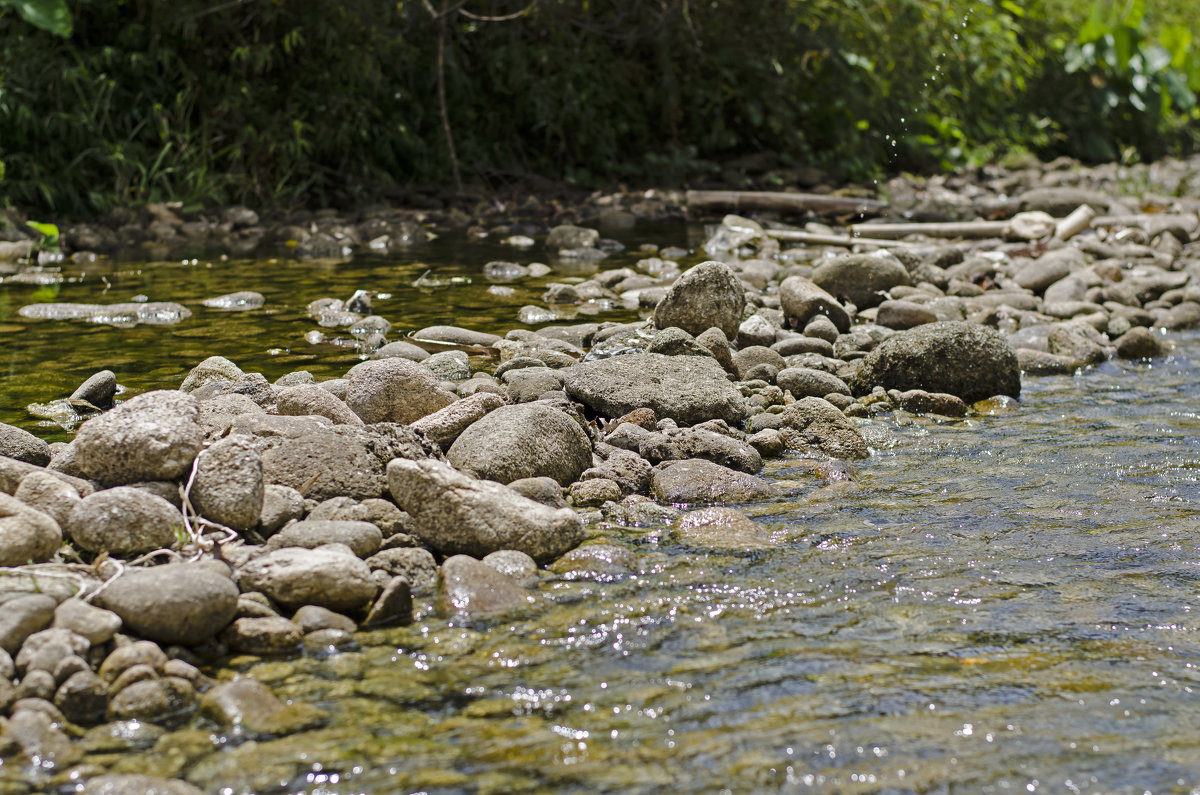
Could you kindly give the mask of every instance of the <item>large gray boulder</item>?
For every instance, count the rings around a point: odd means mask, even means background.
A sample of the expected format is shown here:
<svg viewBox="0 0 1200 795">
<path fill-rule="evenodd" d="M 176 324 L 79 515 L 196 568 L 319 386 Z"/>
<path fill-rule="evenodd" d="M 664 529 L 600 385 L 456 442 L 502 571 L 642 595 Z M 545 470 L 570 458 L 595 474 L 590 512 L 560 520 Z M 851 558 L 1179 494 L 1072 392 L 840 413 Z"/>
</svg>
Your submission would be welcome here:
<svg viewBox="0 0 1200 795">
<path fill-rule="evenodd" d="M 345 403 L 366 423 L 393 422 L 409 424 L 455 402 L 458 396 L 441 388 L 439 379 L 428 369 L 405 358 L 389 358 L 362 362 L 348 370 Z"/>
<path fill-rule="evenodd" d="M 591 442 L 577 422 L 565 413 L 545 404 L 526 403 L 497 408 L 465 429 L 447 452 L 447 458 L 456 468 L 480 478 L 506 484 L 521 478 L 548 476 L 563 485 L 571 484 L 592 462 Z"/>
<path fill-rule="evenodd" d="M 896 286 L 911 284 L 907 269 L 896 259 L 890 255 L 864 254 L 848 254 L 830 259 L 817 267 L 812 276 L 812 282 L 831 295 L 839 297 L 843 296 L 860 309 L 878 306 L 886 297 L 885 292 Z"/>
<path fill-rule="evenodd" d="M 880 342 L 863 360 L 849 384 L 855 395 L 865 395 L 876 385 L 903 391 L 914 389 L 953 394 L 970 403 L 996 395 L 1020 396 L 1020 365 L 1015 351 L 1000 333 L 988 327 L 959 321 L 935 323 L 896 333 Z"/>
<path fill-rule="evenodd" d="M 339 612 L 348 612 L 363 608 L 376 596 L 377 588 L 367 564 L 351 553 L 329 548 L 308 549 L 297 547 L 285 547 L 253 559 L 237 572 L 237 579 L 242 591 L 261 591 L 289 612 L 305 605 L 315 605 Z"/>
<path fill-rule="evenodd" d="M 809 279 L 801 276 L 792 276 L 785 279 L 780 285 L 780 302 L 787 322 L 794 328 L 805 328 L 812 319 L 818 316 L 826 316 L 840 333 L 846 333 L 850 327 L 850 318 L 848 313 L 835 297 Z"/>
<path fill-rule="evenodd" d="M 682 425 L 691 425 L 713 419 L 722 419 L 733 426 L 746 416 L 747 408 L 740 392 L 728 379 L 725 372 L 715 359 L 692 356 L 665 356 L 657 354 L 630 354 L 578 364 L 564 371 L 564 387 L 569 395 L 603 416 L 617 418 L 643 406 L 652 409 L 658 418 L 670 418 Z"/>
<path fill-rule="evenodd" d="M 104 589 L 96 598 L 97 605 L 118 615 L 135 635 L 167 645 L 176 644 L 187 646 L 199 645 L 213 639 L 234 617 L 239 590 L 231 579 L 203 565 L 182 563 L 128 570 Z"/>
<path fill-rule="evenodd" d="M 739 278 L 727 264 L 715 261 L 707 261 L 694 266 L 677 279 L 654 310 L 653 321 L 658 329 L 677 327 L 695 336 L 712 327 L 720 328 L 730 340 L 736 336 L 742 319 L 746 301 L 744 288 Z"/>
<path fill-rule="evenodd" d="M 14 497 L 0 493 L 0 566 L 8 567 L 47 561 L 58 551 L 62 541 L 62 533 L 57 521 L 48 514 L 27 505 Z"/>
<path fill-rule="evenodd" d="M 302 434 L 294 438 L 276 437 L 260 440 L 263 447 L 262 460 L 265 483 L 288 486 L 299 491 L 308 498 L 322 500 L 343 496 L 359 500 L 381 497 L 387 492 L 386 463 L 394 458 L 426 458 L 432 453 L 426 442 L 404 425 L 379 424 L 371 427 L 341 426 Z"/>
<path fill-rule="evenodd" d="M 672 463 L 657 470 L 653 475 L 651 487 L 653 495 L 662 501 L 677 504 L 748 502 L 766 500 L 779 496 L 779 491 L 768 482 L 756 476 L 731 469 L 703 459 L 690 459 Z"/>
<path fill-rule="evenodd" d="M 183 518 L 179 511 L 166 499 L 137 488 L 122 486 L 92 493 L 81 500 L 72 510 L 65 529 L 76 545 L 89 552 L 107 551 L 117 555 L 140 554 L 163 548 L 172 548 L 181 543 L 175 532 L 183 527 Z"/>
<path fill-rule="evenodd" d="M 538 560 L 552 559 L 579 544 L 585 538 L 581 519 L 570 509 L 553 509 L 529 499 L 498 483 L 474 479 L 441 462 L 429 460 L 416 462 L 398 459 L 389 463 L 387 470 L 390 491 L 397 504 L 411 516 L 411 533 L 432 549 L 443 554 L 462 553 L 479 557 L 500 549 L 517 549 Z"/>
<path fill-rule="evenodd" d="M 242 436 L 230 436 L 215 442 L 200 455 L 190 498 L 195 508 L 203 517 L 238 531 L 248 530 L 258 522 L 262 512 L 264 488 L 264 480 L 261 453 L 249 438 Z"/>
<path fill-rule="evenodd" d="M 179 479 L 187 472 L 204 441 L 205 431 L 198 421 L 198 406 L 194 398 L 180 391 L 163 390 L 143 393 L 82 424 L 76 437 L 76 466 L 88 477 L 107 485 L 120 485 L 142 481 Z"/>
</svg>

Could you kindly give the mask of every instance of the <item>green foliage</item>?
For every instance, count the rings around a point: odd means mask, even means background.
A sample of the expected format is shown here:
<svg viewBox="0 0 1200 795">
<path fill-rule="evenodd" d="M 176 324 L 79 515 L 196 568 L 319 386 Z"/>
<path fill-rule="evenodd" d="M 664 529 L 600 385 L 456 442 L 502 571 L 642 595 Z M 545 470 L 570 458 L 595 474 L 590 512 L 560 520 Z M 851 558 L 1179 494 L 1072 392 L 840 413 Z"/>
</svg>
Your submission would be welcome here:
<svg viewBox="0 0 1200 795">
<path fill-rule="evenodd" d="M 0 13 L 5 8 L 14 8 L 25 21 L 38 27 L 60 36 L 66 37 L 71 35 L 72 27 L 72 19 L 65 0 L 0 0 Z"/>
<path fill-rule="evenodd" d="M 27 221 L 25 225 L 44 235 L 39 245 L 41 248 L 52 251 L 57 251 L 59 247 L 60 235 L 58 226 L 54 224 L 31 221 Z"/>
<path fill-rule="evenodd" d="M 257 206 L 351 204 L 390 198 L 410 187 L 447 183 L 452 168 L 439 105 L 438 44 L 443 43 L 446 111 L 461 168 L 489 188 L 537 174 L 588 186 L 615 181 L 665 183 L 740 178 L 728 164 L 753 156 L 761 170 L 820 165 L 859 179 L 890 170 L 970 167 L 1015 150 L 1103 159 L 1131 151 L 1145 158 L 1194 145 L 1200 50 L 1188 24 L 1189 0 L 1165 0 L 1152 19 L 1139 0 L 881 0 L 497 0 L 439 0 L 402 2 L 290 0 L 69 0 L 75 30 L 68 40 L 0 11 L 0 177 L 4 200 L 52 214 L 87 215 L 119 205 L 174 199 L 189 207 L 238 202 Z M 51 9 L 67 0 L 0 0 L 0 5 Z"/>
<path fill-rule="evenodd" d="M 1152 36 L 1143 0 L 1116 3 L 1111 0 L 1093 0 L 1087 21 L 1065 51 L 1064 74 L 1052 80 L 1063 134 L 1089 160 L 1117 159 L 1126 148 L 1147 160 L 1163 156 L 1174 142 L 1181 144 L 1189 121 L 1196 118 L 1196 91 L 1200 90 L 1200 51 L 1193 44 L 1191 30 L 1182 24 L 1163 25 Z"/>
</svg>

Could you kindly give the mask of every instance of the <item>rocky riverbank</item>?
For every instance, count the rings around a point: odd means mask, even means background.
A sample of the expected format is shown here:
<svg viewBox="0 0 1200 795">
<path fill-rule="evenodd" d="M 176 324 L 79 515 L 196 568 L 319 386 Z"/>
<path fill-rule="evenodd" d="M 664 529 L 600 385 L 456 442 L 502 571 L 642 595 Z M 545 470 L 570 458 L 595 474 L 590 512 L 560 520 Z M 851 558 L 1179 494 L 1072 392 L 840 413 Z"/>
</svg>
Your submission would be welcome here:
<svg viewBox="0 0 1200 795">
<path fill-rule="evenodd" d="M 118 375 L 98 371 L 62 407 L 84 420 L 71 442 L 50 444 L 15 426 L 0 426 L 0 581 L 6 609 L 0 619 L 0 751 L 41 788 L 86 781 L 85 791 L 193 791 L 189 784 L 110 775 L 83 755 L 98 747 L 146 748 L 166 729 L 199 724 L 250 739 L 302 731 L 326 720 L 315 706 L 282 703 L 257 681 L 213 674 L 228 656 L 337 655 L 364 629 L 406 624 L 423 608 L 455 621 L 490 621 L 554 597 L 537 586 L 549 578 L 611 574 L 636 569 L 635 553 L 611 540 L 614 528 L 651 526 L 696 549 L 753 549 L 773 542 L 739 505 L 777 501 L 821 483 L 853 482 L 852 461 L 870 457 L 877 438 L 862 431 L 864 417 L 934 424 L 1017 406 L 1023 376 L 1081 371 L 1112 356 L 1151 360 L 1170 348 L 1169 331 L 1200 326 L 1198 199 L 1144 193 L 1137 199 L 1100 192 L 1106 172 L 1042 168 L 1004 177 L 1013 188 L 1040 181 L 1009 199 L 996 175 L 987 192 L 925 184 L 914 204 L 991 217 L 1036 212 L 988 237 L 946 239 L 918 232 L 895 244 L 857 238 L 858 253 L 827 245 L 790 246 L 780 233 L 836 234 L 815 220 L 803 229 L 731 216 L 715 229 L 705 249 L 712 258 L 685 270 L 660 251 L 630 267 L 604 269 L 605 242 L 598 228 L 558 224 L 541 239 L 510 243 L 589 266 L 547 288 L 542 304 L 521 310 L 546 322 L 588 305 L 643 307 L 646 321 L 555 324 L 497 335 L 457 326 L 431 326 L 394 340 L 390 320 L 371 313 L 370 297 L 316 301 L 309 309 L 315 328 L 343 328 L 364 339 L 369 358 L 320 383 L 304 370 L 271 381 L 218 355 L 198 363 L 181 383 L 118 401 Z M 760 476 L 765 460 L 783 456 L 808 463 L 813 482 L 775 482 Z M 1164 190 L 1196 195 L 1188 163 L 1145 168 Z M 532 264 L 489 263 L 499 282 L 531 278 Z M 186 314 L 134 303 L 145 312 L 133 322 L 179 322 Z M 1082 205 L 1095 217 L 1069 234 L 1054 223 Z M 248 293 L 212 299 L 252 311 L 263 301 Z M 42 304 L 46 317 L 81 317 L 68 305 Z M 520 238 L 521 230 L 497 223 L 486 233 Z"/>
</svg>

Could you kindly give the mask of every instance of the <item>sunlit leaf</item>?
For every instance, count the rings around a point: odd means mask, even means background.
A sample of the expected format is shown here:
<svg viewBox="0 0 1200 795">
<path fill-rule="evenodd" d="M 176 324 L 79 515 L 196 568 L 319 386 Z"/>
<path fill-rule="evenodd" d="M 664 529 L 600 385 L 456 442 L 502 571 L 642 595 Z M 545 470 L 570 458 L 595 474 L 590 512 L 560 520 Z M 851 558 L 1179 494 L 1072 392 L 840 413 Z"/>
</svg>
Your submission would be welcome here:
<svg viewBox="0 0 1200 795">
<path fill-rule="evenodd" d="M 64 37 L 70 36 L 72 32 L 72 18 L 65 0 L 0 0 L 0 7 L 13 7 L 25 21 L 38 27 Z"/>
</svg>

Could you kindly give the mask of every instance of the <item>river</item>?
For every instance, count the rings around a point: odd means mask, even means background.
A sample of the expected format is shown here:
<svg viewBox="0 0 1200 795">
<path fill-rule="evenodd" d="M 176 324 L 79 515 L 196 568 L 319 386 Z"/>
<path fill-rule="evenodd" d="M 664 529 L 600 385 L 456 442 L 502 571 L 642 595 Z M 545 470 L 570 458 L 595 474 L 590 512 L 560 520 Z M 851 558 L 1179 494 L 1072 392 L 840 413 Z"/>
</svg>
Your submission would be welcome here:
<svg viewBox="0 0 1200 795">
<path fill-rule="evenodd" d="M 862 425 L 874 455 L 852 466 L 854 480 L 823 485 L 795 458 L 770 461 L 763 477 L 784 484 L 789 496 L 776 503 L 741 506 L 775 534 L 772 548 L 744 553 L 715 552 L 680 544 L 666 527 L 600 526 L 601 537 L 637 553 L 636 573 L 543 574 L 539 605 L 509 622 L 467 626 L 437 618 L 423 601 L 413 626 L 358 634 L 361 649 L 328 657 L 230 660 L 218 676 L 239 672 L 262 679 L 280 696 L 314 703 L 332 716 L 326 728 L 249 743 L 195 723 L 136 753 L 95 751 L 86 760 L 115 770 L 184 777 L 210 792 L 808 792 L 1187 792 L 1200 785 L 1200 643 L 1200 530 L 1200 334 L 1173 335 L 1178 350 L 1153 364 L 1111 361 L 1083 374 L 1025 380 L 1021 403 L 951 423 L 884 415 Z M 332 378 L 360 359 L 354 345 L 308 341 L 307 301 L 366 287 L 384 292 L 375 309 L 402 331 L 444 321 L 496 332 L 515 327 L 516 307 L 537 302 L 546 279 L 497 297 L 480 274 L 484 261 L 523 256 L 485 243 L 438 241 L 399 258 L 334 262 L 113 262 L 64 268 L 62 285 L 0 284 L 6 367 L 0 374 L 0 418 L 52 439 L 69 439 L 67 430 L 31 418 L 23 406 L 64 396 L 93 371 L 108 366 L 132 390 L 175 387 L 193 364 L 216 353 L 272 378 L 299 367 Z M 34 296 L 61 301 L 176 300 L 196 313 L 178 326 L 123 329 L 15 317 Z M 199 300 L 241 288 L 264 293 L 266 309 L 222 314 L 198 306 Z M 656 229 L 649 239 L 695 246 L 698 230 Z M 411 285 L 425 271 L 449 284 L 421 289 Z M 0 773 L 18 792 L 25 776 L 7 768 Z M 595 318 L 628 320 L 633 314 L 616 310 Z"/>
</svg>

